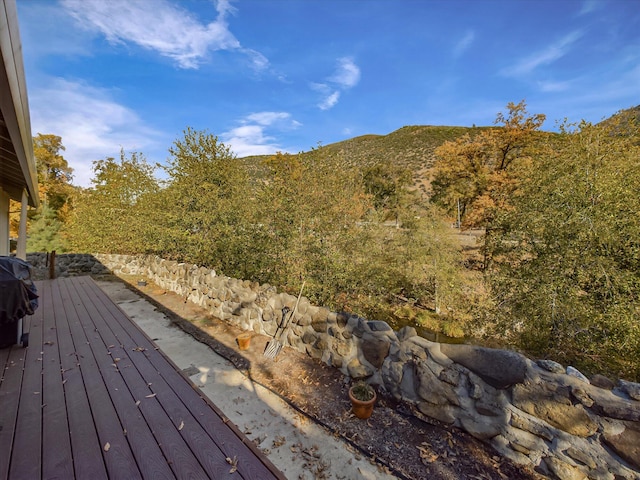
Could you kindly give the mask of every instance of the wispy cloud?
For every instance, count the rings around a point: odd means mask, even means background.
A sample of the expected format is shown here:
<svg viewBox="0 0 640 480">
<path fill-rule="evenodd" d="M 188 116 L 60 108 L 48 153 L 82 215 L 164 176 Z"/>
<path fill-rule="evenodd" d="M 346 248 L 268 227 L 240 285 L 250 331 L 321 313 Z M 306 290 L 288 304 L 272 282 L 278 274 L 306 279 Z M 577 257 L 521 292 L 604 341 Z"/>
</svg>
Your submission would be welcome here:
<svg viewBox="0 0 640 480">
<path fill-rule="evenodd" d="M 501 71 L 502 75 L 516 77 L 529 74 L 538 67 L 550 64 L 563 57 L 568 53 L 575 42 L 583 36 L 583 31 L 574 31 L 564 37 L 557 42 L 551 45 L 545 49 L 521 60 L 511 67 L 506 68 Z"/>
<path fill-rule="evenodd" d="M 51 55 L 56 55 L 72 57 L 83 56 L 91 56 L 91 51 L 89 47 L 92 33 L 76 28 L 75 20 L 69 16 L 67 12 L 54 2 L 19 2 L 20 31 L 24 55 L 39 59 Z"/>
<path fill-rule="evenodd" d="M 323 83 L 311 83 L 311 88 L 321 93 L 323 97 L 317 106 L 322 110 L 328 110 L 337 104 L 339 100 L 342 91 L 349 89 L 355 86 L 359 83 L 361 76 L 360 68 L 355 63 L 351 57 L 342 57 L 337 60 L 337 67 L 333 74 Z"/>
<path fill-rule="evenodd" d="M 331 108 L 337 104 L 339 100 L 340 96 L 340 92 L 338 91 L 334 91 L 328 96 L 319 104 L 319 108 L 322 110 L 327 110 Z"/>
<path fill-rule="evenodd" d="M 458 57 L 462 55 L 473 43 L 475 39 L 475 31 L 470 30 L 455 44 L 453 52 L 454 57 Z"/>
<path fill-rule="evenodd" d="M 41 133 L 50 133 L 60 136 L 65 149 L 64 156 L 74 170 L 74 185 L 89 186 L 92 173 L 92 161 L 108 157 L 117 157 L 121 149 L 128 151 L 140 151 L 145 148 L 158 147 L 160 133 L 146 126 L 135 112 L 113 100 L 109 91 L 91 86 L 84 83 L 55 78 L 51 80 L 46 88 L 35 88 L 30 91 L 30 103 L 32 130 L 34 134 Z"/>
<path fill-rule="evenodd" d="M 260 53 L 243 47 L 229 29 L 227 16 L 235 11 L 228 0 L 218 0 L 216 4 L 217 16 L 215 21 L 205 24 L 188 11 L 165 0 L 62 0 L 63 7 L 87 30 L 100 32 L 113 44 L 123 44 L 132 43 L 174 60 L 180 68 L 195 69 L 204 61 L 210 51 L 225 50 L 234 50 L 247 55 L 255 68 L 265 69 L 269 61 Z"/>
<path fill-rule="evenodd" d="M 578 15 L 583 15 L 591 13 L 596 10 L 600 9 L 603 6 L 601 2 L 597 0 L 585 0 L 582 5 L 582 7 L 579 12 Z"/>
<path fill-rule="evenodd" d="M 350 57 L 344 57 L 337 60 L 339 61 L 335 73 L 328 79 L 333 83 L 345 89 L 354 87 L 359 82 L 361 73 L 359 68 Z"/>
<path fill-rule="evenodd" d="M 322 110 L 327 110 L 331 108 L 336 105 L 340 97 L 340 91 L 333 89 L 330 85 L 323 83 L 312 83 L 311 86 L 312 89 L 320 93 L 322 97 L 320 101 L 317 106 Z"/>
<path fill-rule="evenodd" d="M 292 119 L 290 114 L 286 112 L 271 112 L 270 111 L 253 113 L 248 115 L 239 121 L 240 125 L 220 135 L 221 140 L 239 157 L 243 157 L 253 155 L 264 155 L 273 154 L 279 151 L 283 151 L 286 149 L 276 142 L 276 138 L 268 133 L 270 131 L 289 131 L 299 128 L 302 124 L 297 121 Z"/>
<path fill-rule="evenodd" d="M 542 92 L 556 92 L 567 91 L 571 88 L 572 82 L 568 81 L 561 82 L 551 81 L 541 81 L 537 82 L 539 90 Z"/>
</svg>

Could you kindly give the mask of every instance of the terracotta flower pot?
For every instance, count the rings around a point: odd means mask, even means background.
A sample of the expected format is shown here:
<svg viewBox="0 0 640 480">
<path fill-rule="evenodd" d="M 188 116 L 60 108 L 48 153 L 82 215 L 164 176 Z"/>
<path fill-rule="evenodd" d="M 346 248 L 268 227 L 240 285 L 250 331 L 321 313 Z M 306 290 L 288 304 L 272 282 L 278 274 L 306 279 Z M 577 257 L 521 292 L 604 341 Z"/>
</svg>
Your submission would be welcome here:
<svg viewBox="0 0 640 480">
<path fill-rule="evenodd" d="M 241 333 L 236 339 L 237 343 L 240 350 L 248 350 L 250 346 L 251 337 L 251 333 Z"/>
<path fill-rule="evenodd" d="M 349 397 L 351 401 L 352 405 L 352 410 L 356 417 L 362 419 L 366 419 L 370 417 L 373 411 L 374 404 L 377 398 L 375 391 L 374 389 L 373 393 L 373 397 L 369 400 L 365 401 L 357 399 L 353 394 L 353 386 L 349 390 Z"/>
</svg>

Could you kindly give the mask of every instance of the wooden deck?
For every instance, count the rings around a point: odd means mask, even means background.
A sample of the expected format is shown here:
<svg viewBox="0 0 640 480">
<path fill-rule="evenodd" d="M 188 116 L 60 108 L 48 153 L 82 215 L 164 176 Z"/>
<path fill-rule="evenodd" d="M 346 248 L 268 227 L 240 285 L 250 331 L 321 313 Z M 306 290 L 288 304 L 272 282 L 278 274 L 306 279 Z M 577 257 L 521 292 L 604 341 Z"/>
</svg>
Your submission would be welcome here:
<svg viewBox="0 0 640 480">
<path fill-rule="evenodd" d="M 37 282 L 40 305 L 34 316 L 27 318 L 25 330 L 30 333 L 28 349 L 17 346 L 0 350 L 0 364 L 4 367 L 0 382 L 0 478 L 19 479 L 55 478 L 66 479 L 155 479 L 174 478 L 285 479 L 284 475 L 211 403 L 199 391 L 153 343 L 97 286 L 89 276 Z"/>
</svg>

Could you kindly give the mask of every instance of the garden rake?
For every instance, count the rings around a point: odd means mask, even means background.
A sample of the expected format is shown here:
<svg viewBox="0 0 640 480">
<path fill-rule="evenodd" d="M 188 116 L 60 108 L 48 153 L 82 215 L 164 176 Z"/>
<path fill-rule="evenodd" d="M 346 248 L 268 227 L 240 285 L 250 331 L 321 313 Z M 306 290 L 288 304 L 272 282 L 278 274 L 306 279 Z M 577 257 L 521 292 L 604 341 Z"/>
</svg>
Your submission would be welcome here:
<svg viewBox="0 0 640 480">
<path fill-rule="evenodd" d="M 281 350 L 283 346 L 280 340 L 290 321 L 294 317 L 305 285 L 305 281 L 303 281 L 296 303 L 292 312 L 288 316 L 289 310 L 287 307 L 283 308 L 283 317 L 280 325 L 276 331 L 272 340 L 267 343 L 263 355 L 268 358 L 275 359 Z"/>
</svg>

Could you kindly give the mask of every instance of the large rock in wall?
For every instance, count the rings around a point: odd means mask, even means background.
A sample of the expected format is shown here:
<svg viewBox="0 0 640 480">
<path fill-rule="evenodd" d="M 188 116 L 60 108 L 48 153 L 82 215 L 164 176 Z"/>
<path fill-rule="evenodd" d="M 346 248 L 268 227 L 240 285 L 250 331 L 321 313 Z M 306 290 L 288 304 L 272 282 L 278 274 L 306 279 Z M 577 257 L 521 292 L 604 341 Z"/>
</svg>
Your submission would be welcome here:
<svg viewBox="0 0 640 480">
<path fill-rule="evenodd" d="M 450 345 L 431 342 L 417 335 L 415 329 L 407 326 L 395 333 L 385 322 L 374 321 L 312 305 L 303 296 L 296 312 L 281 338 L 284 344 L 337 368 L 354 379 L 365 379 L 394 397 L 410 402 L 423 414 L 460 428 L 490 444 L 503 455 L 519 463 L 533 465 L 540 473 L 562 480 L 585 479 L 640 479 L 640 384 L 621 381 L 617 384 L 599 375 L 590 381 L 576 370 L 548 360 L 534 362 L 515 352 L 464 345 Z M 211 314 L 243 329 L 273 336 L 282 319 L 282 310 L 285 306 L 293 309 L 297 297 L 281 292 L 267 284 L 261 285 L 216 274 L 213 270 L 150 256 L 100 255 L 59 255 L 57 259 L 57 276 L 112 272 L 147 277 L 161 287 L 174 292 L 207 309 Z M 46 271 L 46 255 L 36 254 L 27 256 L 38 272 Z"/>
</svg>

